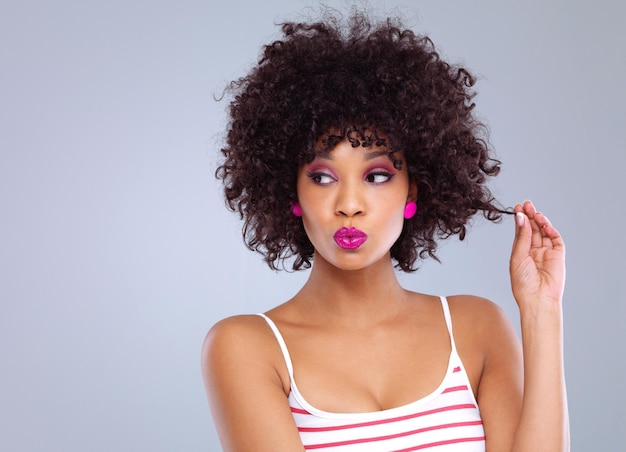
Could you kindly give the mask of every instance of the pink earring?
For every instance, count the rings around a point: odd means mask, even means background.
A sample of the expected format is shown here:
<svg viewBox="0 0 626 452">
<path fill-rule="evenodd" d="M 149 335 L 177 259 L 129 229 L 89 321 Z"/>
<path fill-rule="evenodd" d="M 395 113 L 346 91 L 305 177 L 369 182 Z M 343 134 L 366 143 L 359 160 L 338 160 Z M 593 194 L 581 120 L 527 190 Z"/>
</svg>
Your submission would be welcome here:
<svg viewBox="0 0 626 452">
<path fill-rule="evenodd" d="M 292 214 L 297 217 L 301 217 L 302 216 L 302 212 L 300 204 L 297 202 L 296 202 L 291 205 L 291 209 L 290 209 Z"/>
<path fill-rule="evenodd" d="M 411 218 L 416 214 L 417 210 L 417 206 L 415 202 L 411 201 L 406 203 L 404 211 L 404 217 L 405 219 L 409 219 Z"/>
</svg>

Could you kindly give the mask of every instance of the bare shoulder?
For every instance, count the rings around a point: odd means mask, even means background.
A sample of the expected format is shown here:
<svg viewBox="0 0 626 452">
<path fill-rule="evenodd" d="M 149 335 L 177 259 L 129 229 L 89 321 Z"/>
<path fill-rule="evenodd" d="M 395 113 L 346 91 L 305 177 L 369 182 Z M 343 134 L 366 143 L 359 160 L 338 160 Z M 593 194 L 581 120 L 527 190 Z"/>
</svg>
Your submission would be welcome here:
<svg viewBox="0 0 626 452">
<path fill-rule="evenodd" d="M 244 371 L 244 366 L 248 369 L 256 364 L 273 366 L 276 362 L 278 347 L 276 340 L 266 322 L 260 315 L 238 315 L 221 320 L 211 327 L 204 340 L 202 350 L 203 369 L 208 372 L 212 369 L 223 371 L 229 368 L 235 372 Z"/>
<path fill-rule="evenodd" d="M 465 325 L 470 326 L 474 329 L 483 327 L 492 330 L 498 327 L 508 327 L 511 323 L 503 309 L 497 304 L 485 298 L 472 295 L 455 295 L 447 297 L 455 326 L 461 327 Z"/>
<path fill-rule="evenodd" d="M 202 372 L 212 414 L 224 451 L 254 451 L 301 450 L 302 446 L 290 410 L 287 397 L 289 390 L 289 375 L 278 344 L 271 330 L 264 319 L 257 315 L 243 315 L 227 318 L 216 323 L 206 335 L 202 349 Z M 259 418 L 258 407 L 262 407 L 266 416 Z"/>
<path fill-rule="evenodd" d="M 495 303 L 480 297 L 463 295 L 448 298 L 459 352 L 466 365 L 477 399 L 490 449 L 499 450 L 510 450 L 516 426 L 520 416 L 523 390 L 523 367 L 520 341 L 512 324 L 501 307 Z"/>
<path fill-rule="evenodd" d="M 268 330 L 266 322 L 259 315 L 237 315 L 220 320 L 211 327 L 206 336 L 204 343 L 205 347 L 237 346 L 239 344 L 250 341 L 254 341 L 268 335 Z"/>
<path fill-rule="evenodd" d="M 497 304 L 485 298 L 469 295 L 457 295 L 448 297 L 454 333 L 460 353 L 469 361 L 474 363 L 476 375 L 482 375 L 486 364 L 497 358 L 507 355 L 515 358 L 519 356 L 519 340 L 516 332 L 510 320 L 502 308 Z"/>
</svg>

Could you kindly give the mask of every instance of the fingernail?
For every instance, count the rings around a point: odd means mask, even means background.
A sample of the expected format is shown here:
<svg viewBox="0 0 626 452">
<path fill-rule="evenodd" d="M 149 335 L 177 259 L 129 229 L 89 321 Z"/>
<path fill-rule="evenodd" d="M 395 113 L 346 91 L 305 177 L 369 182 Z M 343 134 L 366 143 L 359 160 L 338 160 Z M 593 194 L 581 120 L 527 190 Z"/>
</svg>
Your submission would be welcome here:
<svg viewBox="0 0 626 452">
<path fill-rule="evenodd" d="M 519 227 L 523 226 L 524 224 L 524 214 L 521 212 L 517 212 L 515 216 L 516 216 L 516 222 Z"/>
</svg>

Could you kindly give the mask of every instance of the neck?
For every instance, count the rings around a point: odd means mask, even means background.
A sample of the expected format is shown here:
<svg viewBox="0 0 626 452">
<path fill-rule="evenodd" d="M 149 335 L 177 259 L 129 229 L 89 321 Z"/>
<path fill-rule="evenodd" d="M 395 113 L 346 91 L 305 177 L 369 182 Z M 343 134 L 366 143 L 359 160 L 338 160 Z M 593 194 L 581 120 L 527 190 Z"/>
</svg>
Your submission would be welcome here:
<svg viewBox="0 0 626 452">
<path fill-rule="evenodd" d="M 320 259 L 314 262 L 309 279 L 297 296 L 305 304 L 308 311 L 313 310 L 323 316 L 325 322 L 333 322 L 352 325 L 356 327 L 383 321 L 398 314 L 407 299 L 407 293 L 400 285 L 389 256 L 376 264 L 360 270 L 341 270 Z"/>
</svg>

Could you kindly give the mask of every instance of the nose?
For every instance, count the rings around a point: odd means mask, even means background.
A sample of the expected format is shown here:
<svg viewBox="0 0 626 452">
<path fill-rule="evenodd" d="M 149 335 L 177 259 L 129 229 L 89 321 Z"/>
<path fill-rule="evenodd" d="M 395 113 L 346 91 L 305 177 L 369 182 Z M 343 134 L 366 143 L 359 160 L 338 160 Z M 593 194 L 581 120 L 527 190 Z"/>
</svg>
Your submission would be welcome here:
<svg viewBox="0 0 626 452">
<path fill-rule="evenodd" d="M 358 215 L 362 215 L 365 211 L 365 199 L 363 191 L 358 182 L 344 180 L 339 184 L 336 202 L 336 214 L 341 216 L 350 217 Z"/>
</svg>

